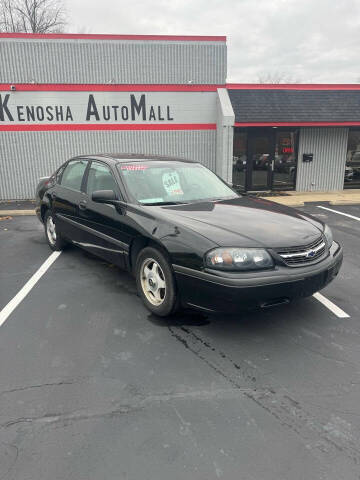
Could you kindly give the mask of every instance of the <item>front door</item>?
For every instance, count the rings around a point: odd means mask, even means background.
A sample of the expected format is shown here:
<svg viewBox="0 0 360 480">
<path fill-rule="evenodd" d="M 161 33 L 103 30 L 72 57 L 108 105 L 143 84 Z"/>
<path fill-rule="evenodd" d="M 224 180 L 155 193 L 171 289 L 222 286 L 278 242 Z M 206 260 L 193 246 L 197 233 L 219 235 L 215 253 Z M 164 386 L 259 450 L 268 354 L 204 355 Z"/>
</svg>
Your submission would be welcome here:
<svg viewBox="0 0 360 480">
<path fill-rule="evenodd" d="M 92 160 L 85 183 L 85 188 L 86 198 L 81 207 L 79 213 L 81 227 L 84 232 L 84 238 L 81 245 L 91 252 L 104 258 L 110 262 L 118 265 L 123 268 L 128 248 L 130 242 L 124 230 L 125 214 L 124 210 L 115 208 L 113 205 L 94 202 L 91 197 L 94 191 L 103 190 L 113 190 L 117 199 L 121 199 L 121 193 L 116 180 L 109 166 L 101 162 Z"/>
<path fill-rule="evenodd" d="M 247 190 L 254 191 L 271 189 L 272 185 L 272 174 L 274 166 L 275 144 L 275 134 L 274 130 L 261 130 L 257 129 L 254 131 L 250 131 L 248 138 L 248 151 L 247 174 Z"/>
</svg>

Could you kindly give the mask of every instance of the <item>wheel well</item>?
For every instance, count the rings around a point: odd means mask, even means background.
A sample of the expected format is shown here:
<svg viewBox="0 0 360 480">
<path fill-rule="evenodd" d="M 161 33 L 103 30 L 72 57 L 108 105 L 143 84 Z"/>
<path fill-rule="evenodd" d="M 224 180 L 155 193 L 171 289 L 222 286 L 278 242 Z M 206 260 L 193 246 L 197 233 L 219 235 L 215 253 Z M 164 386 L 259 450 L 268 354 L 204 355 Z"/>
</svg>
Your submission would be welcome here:
<svg viewBox="0 0 360 480">
<path fill-rule="evenodd" d="M 170 256 L 167 250 L 159 243 L 147 237 L 136 237 L 132 243 L 130 247 L 129 257 L 130 267 L 131 271 L 134 272 L 137 257 L 141 250 L 146 247 L 150 246 L 159 250 L 170 260 Z"/>
</svg>

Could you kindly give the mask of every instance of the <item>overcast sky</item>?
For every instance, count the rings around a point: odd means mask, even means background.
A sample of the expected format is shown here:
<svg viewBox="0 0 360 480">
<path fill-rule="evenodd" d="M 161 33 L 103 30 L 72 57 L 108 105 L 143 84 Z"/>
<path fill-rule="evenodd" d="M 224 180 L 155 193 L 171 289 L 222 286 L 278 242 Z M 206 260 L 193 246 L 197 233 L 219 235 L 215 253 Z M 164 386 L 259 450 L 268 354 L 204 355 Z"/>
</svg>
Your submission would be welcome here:
<svg viewBox="0 0 360 480">
<path fill-rule="evenodd" d="M 78 33 L 148 34 L 226 35 L 228 43 L 228 82 L 257 82 L 260 74 L 282 72 L 293 81 L 321 83 L 352 83 L 360 81 L 360 0 L 134 0 L 130 1 L 118 0 L 67 0 L 67 8 L 70 23 L 66 31 Z"/>
</svg>

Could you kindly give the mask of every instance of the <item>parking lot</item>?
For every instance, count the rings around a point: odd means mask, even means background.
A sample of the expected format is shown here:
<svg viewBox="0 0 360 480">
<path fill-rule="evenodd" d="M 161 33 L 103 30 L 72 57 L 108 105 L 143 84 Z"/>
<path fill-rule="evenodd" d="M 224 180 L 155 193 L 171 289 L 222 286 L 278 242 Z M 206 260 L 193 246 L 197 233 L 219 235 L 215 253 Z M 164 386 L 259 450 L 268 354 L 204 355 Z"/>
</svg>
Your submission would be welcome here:
<svg viewBox="0 0 360 480">
<path fill-rule="evenodd" d="M 360 206 L 336 206 L 309 204 L 302 209 L 328 223 L 344 249 L 344 262 L 338 278 L 320 293 L 332 303 L 326 305 L 312 297 L 285 306 L 232 316 L 205 316 L 194 313 L 184 313 L 165 320 L 151 316 L 137 297 L 134 278 L 72 246 L 64 251 L 5 319 L 0 330 L 0 480 L 116 480 L 236 479 L 241 480 L 360 479 Z M 35 216 L 17 216 L 0 222 L 0 310 L 4 309 L 51 254 L 43 233 L 43 228 Z"/>
</svg>

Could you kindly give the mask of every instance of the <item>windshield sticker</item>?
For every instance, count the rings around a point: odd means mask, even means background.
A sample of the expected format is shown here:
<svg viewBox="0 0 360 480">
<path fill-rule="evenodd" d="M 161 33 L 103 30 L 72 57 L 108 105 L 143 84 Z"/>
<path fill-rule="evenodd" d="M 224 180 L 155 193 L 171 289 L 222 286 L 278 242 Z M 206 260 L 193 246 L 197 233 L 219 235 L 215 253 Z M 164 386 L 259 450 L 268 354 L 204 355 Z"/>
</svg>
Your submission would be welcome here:
<svg viewBox="0 0 360 480">
<path fill-rule="evenodd" d="M 148 166 L 146 165 L 121 165 L 121 170 L 129 170 L 133 171 L 144 170 L 148 168 Z"/>
<path fill-rule="evenodd" d="M 183 195 L 183 191 L 181 187 L 180 180 L 178 173 L 175 171 L 171 171 L 173 172 L 165 173 L 162 175 L 162 179 L 163 185 L 166 191 L 169 196 L 174 195 Z"/>
</svg>

